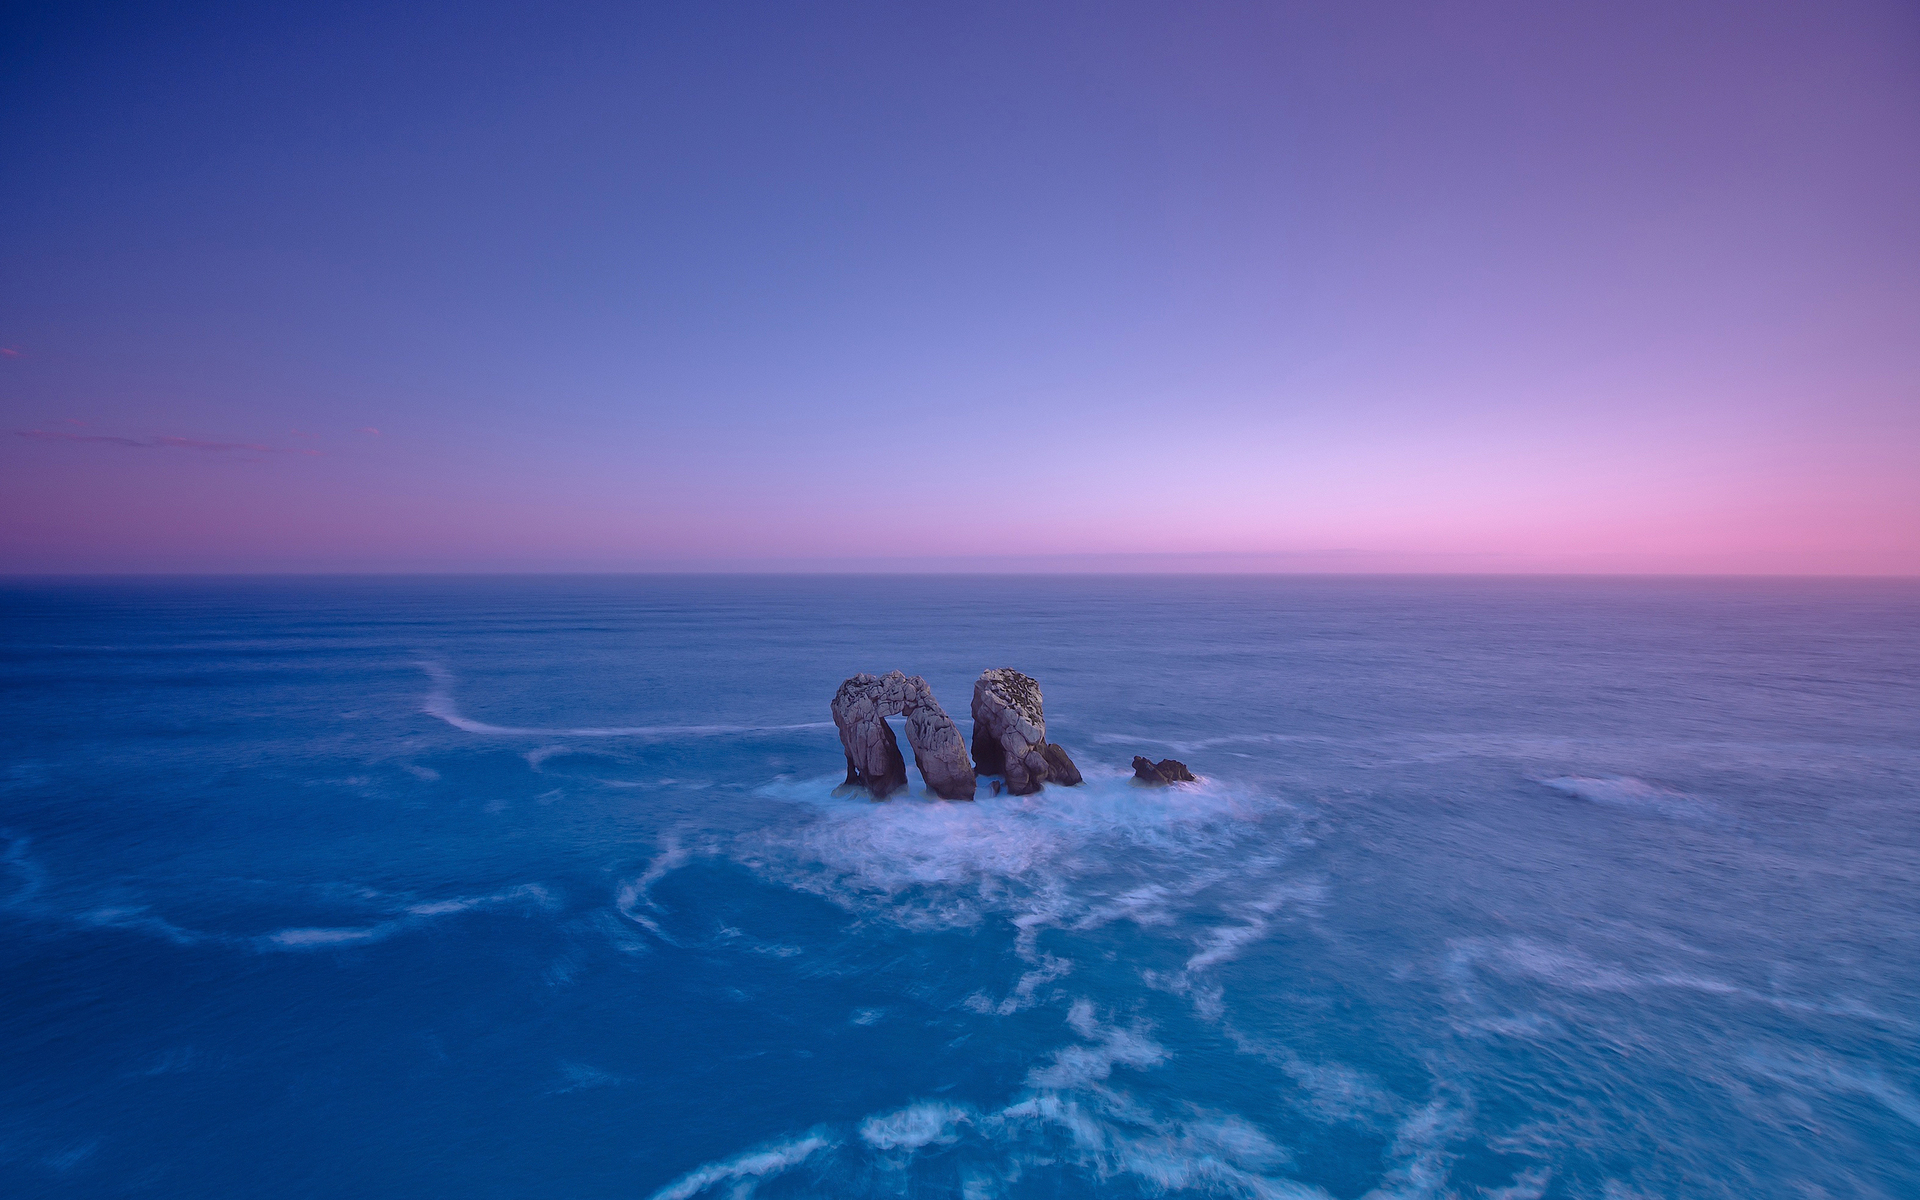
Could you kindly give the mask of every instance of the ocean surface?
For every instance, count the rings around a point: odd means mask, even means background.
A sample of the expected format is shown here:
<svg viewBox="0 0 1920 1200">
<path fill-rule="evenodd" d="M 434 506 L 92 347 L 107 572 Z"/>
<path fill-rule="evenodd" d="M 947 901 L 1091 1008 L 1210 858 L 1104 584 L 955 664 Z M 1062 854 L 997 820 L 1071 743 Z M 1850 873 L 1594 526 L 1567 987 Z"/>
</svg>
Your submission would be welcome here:
<svg viewBox="0 0 1920 1200">
<path fill-rule="evenodd" d="M 1860 581 L 1264 578 L 653 578 L 46 580 L 0 585 L 0 1196 L 217 1197 L 1598 1197 L 1920 1197 L 1920 583 Z M 998 665 L 1039 679 L 1051 736 L 1082 765 L 1086 786 L 964 803 L 848 796 L 828 700 L 855 671 L 922 673 L 965 731 L 973 677 Z M 1134 753 L 1185 760 L 1201 782 L 1157 791 L 1129 782 Z"/>
</svg>

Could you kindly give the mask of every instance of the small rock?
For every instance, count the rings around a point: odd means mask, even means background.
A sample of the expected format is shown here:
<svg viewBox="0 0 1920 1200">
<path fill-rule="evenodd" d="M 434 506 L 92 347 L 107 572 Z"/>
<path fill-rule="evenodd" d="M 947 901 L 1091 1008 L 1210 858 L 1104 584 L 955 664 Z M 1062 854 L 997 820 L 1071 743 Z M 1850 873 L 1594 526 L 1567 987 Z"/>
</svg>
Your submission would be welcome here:
<svg viewBox="0 0 1920 1200">
<path fill-rule="evenodd" d="M 1075 786 L 1084 782 L 1081 773 L 1063 748 L 1056 744 L 1048 742 L 1044 746 L 1042 752 L 1048 766 L 1048 781 L 1063 786 Z"/>
<path fill-rule="evenodd" d="M 1197 782 L 1196 778 L 1184 764 L 1176 760 L 1164 759 L 1157 764 L 1143 756 L 1135 756 L 1132 761 L 1136 781 L 1156 786 L 1177 782 Z"/>
<path fill-rule="evenodd" d="M 1156 765 L 1156 769 L 1161 776 L 1169 782 L 1197 782 L 1196 778 L 1185 764 L 1173 759 L 1163 759 Z"/>
</svg>

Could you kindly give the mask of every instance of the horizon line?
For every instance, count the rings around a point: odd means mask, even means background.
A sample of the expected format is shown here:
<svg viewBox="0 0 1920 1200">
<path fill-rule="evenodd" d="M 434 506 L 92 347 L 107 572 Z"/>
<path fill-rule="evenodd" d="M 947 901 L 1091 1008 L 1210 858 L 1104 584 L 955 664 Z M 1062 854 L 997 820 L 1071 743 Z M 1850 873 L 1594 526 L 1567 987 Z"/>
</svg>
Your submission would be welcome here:
<svg viewBox="0 0 1920 1200">
<path fill-rule="evenodd" d="M 1920 580 L 1920 572 L 1566 571 L 1443 571 L 1113 570 L 876 569 L 666 568 L 621 570 L 474 570 L 470 569 L 368 570 L 156 570 L 0 571 L 0 580 L 125 579 L 360 578 L 607 578 L 712 577 L 793 578 L 873 577 L 1126 578 L 1517 579 L 1569 579 Z"/>
</svg>

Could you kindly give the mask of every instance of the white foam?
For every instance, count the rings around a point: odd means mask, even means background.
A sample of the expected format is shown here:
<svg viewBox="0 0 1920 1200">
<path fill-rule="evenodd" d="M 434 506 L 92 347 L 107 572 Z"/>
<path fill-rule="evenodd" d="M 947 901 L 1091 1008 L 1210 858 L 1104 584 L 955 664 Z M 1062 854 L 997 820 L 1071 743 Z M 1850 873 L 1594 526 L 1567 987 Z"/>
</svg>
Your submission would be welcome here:
<svg viewBox="0 0 1920 1200">
<path fill-rule="evenodd" d="M 452 674 L 438 664 L 422 663 L 421 667 L 436 685 L 422 701 L 422 711 L 466 732 L 487 736 L 512 737 L 630 738 L 644 740 L 668 740 L 687 737 L 713 737 L 735 735 L 773 735 L 795 731 L 833 728 L 831 721 L 773 725 L 749 725 L 727 724 L 623 726 L 560 728 L 503 726 L 472 720 L 461 713 L 451 695 Z"/>
<path fill-rule="evenodd" d="M 1223 1029 L 1241 1053 L 1258 1056 L 1280 1067 L 1304 1091 L 1304 1096 L 1294 1097 L 1294 1102 L 1323 1121 L 1370 1124 L 1402 1107 L 1399 1101 L 1369 1074 L 1338 1062 L 1311 1062 L 1289 1047 L 1249 1037 L 1230 1023 L 1223 1023 Z"/>
<path fill-rule="evenodd" d="M 1043 1092 L 1011 1104 L 981 1122 L 996 1133 L 1007 1159 L 1006 1176 L 1016 1179 L 1028 1165 L 1066 1161 L 1087 1171 L 1098 1181 L 1126 1175 L 1144 1182 L 1156 1194 L 1187 1193 L 1261 1198 L 1265 1200 L 1328 1200 L 1325 1190 L 1274 1175 L 1291 1162 L 1291 1154 L 1252 1123 L 1236 1115 L 1196 1111 L 1184 1118 L 1160 1119 L 1118 1093 L 1096 1090 L 1078 1098 Z M 1049 1127 L 1067 1134 L 1068 1147 L 1047 1144 L 1042 1136 Z"/>
<path fill-rule="evenodd" d="M 1168 1057 L 1168 1051 L 1148 1037 L 1145 1025 L 1138 1024 L 1126 1029 L 1101 1025 L 1090 1001 L 1082 999 L 1070 1007 L 1068 1023 L 1080 1036 L 1094 1041 L 1093 1045 L 1071 1045 L 1055 1050 L 1048 1066 L 1032 1068 L 1027 1077 L 1027 1087 L 1056 1090 L 1081 1088 L 1108 1078 L 1117 1065 L 1143 1069 L 1157 1065 Z"/>
<path fill-rule="evenodd" d="M 1698 797 L 1658 786 L 1630 776 L 1587 777 L 1563 776 L 1539 780 L 1546 786 L 1564 794 L 1593 803 L 1653 814 L 1681 821 L 1699 823 L 1713 821 L 1718 815 L 1714 807 Z"/>
<path fill-rule="evenodd" d="M 590 1088 L 618 1086 L 626 1082 L 623 1078 L 583 1063 L 563 1061 L 558 1066 L 565 1085 L 557 1090 L 561 1094 Z"/>
<path fill-rule="evenodd" d="M 1539 1200 L 1544 1196 L 1547 1184 L 1551 1181 L 1552 1171 L 1547 1168 L 1529 1168 L 1514 1175 L 1508 1185 L 1486 1192 L 1487 1200 Z"/>
<path fill-rule="evenodd" d="M 921 1103 L 883 1115 L 868 1117 L 859 1124 L 859 1134 L 867 1144 L 883 1151 L 916 1150 L 931 1144 L 950 1144 L 957 1140 L 956 1126 L 973 1119 L 973 1110 L 949 1104 Z"/>
<path fill-rule="evenodd" d="M 736 1180 L 749 1180 L 783 1172 L 836 1144 L 823 1134 L 815 1132 L 792 1140 L 771 1143 L 719 1162 L 704 1165 L 689 1172 L 653 1194 L 650 1200 L 688 1200 L 716 1185 Z"/>
<path fill-rule="evenodd" d="M 646 929 L 655 936 L 672 945 L 679 944 L 666 934 L 653 914 L 662 913 L 660 906 L 652 900 L 650 893 L 653 884 L 689 861 L 689 854 L 674 836 L 670 835 L 662 839 L 662 849 L 650 862 L 641 875 L 622 884 L 616 894 L 616 906 L 621 915 Z"/>
<path fill-rule="evenodd" d="M 483 903 L 483 900 L 468 898 L 415 904 L 407 906 L 406 911 L 409 915 L 426 917 L 452 914 L 466 911 Z"/>
<path fill-rule="evenodd" d="M 268 935 L 266 940 L 279 946 L 296 949 L 349 944 L 378 940 L 392 931 L 389 925 L 361 928 L 287 928 Z"/>
<path fill-rule="evenodd" d="M 1121 918 L 1150 923 L 1167 919 L 1167 902 L 1249 865 L 1229 863 L 1236 845 L 1256 834 L 1259 820 L 1287 810 L 1279 801 L 1212 781 L 1181 788 L 1136 789 L 1127 774 L 1094 768 L 1082 787 L 1048 788 L 1034 796 L 988 798 L 967 804 L 904 794 L 881 804 L 840 792 L 833 777 L 780 781 L 762 788 L 760 794 L 806 807 L 813 819 L 752 834 L 739 847 L 741 859 L 787 886 L 814 892 L 857 912 L 914 928 L 973 927 L 992 914 L 1015 925 L 1022 957 L 1038 962 L 1035 939 L 1046 927 L 1085 927 Z M 1149 871 L 1166 882 L 1143 884 L 1138 876 Z"/>
<path fill-rule="evenodd" d="M 1261 922 L 1253 924 L 1217 927 L 1207 932 L 1201 950 L 1188 959 L 1185 968 L 1188 972 L 1206 969 L 1237 957 L 1245 946 L 1261 939 L 1267 932 L 1266 924 Z"/>
<path fill-rule="evenodd" d="M 840 1151 L 834 1162 L 821 1164 L 814 1194 L 871 1194 L 877 1171 L 906 1172 L 920 1154 L 937 1154 L 960 1165 L 961 1195 L 985 1200 L 1039 1171 L 1075 1170 L 1101 1193 L 1139 1190 L 1121 1181 L 1132 1180 L 1150 1193 L 1290 1200 L 1329 1200 L 1326 1191 L 1281 1176 L 1293 1161 L 1291 1153 L 1252 1121 L 1238 1115 L 1181 1105 L 1178 1116 L 1162 1115 L 1098 1080 L 1026 1093 L 990 1112 L 947 1102 L 918 1102 L 859 1119 L 845 1143 L 825 1128 L 691 1172 L 657 1194 L 653 1200 L 687 1200 L 704 1190 L 739 1181 L 752 1183 L 803 1162 L 830 1146 Z M 1090 1001 L 1075 1003 L 1067 1019 L 1077 1032 L 1107 1045 L 1144 1041 L 1134 1030 L 1118 1030 L 1099 1021 Z"/>
<path fill-rule="evenodd" d="M 1462 987 L 1468 985 L 1473 970 L 1488 970 L 1504 976 L 1531 979 L 1570 991 L 1623 992 L 1661 988 L 1678 989 L 1796 1012 L 1813 1012 L 1869 1020 L 1904 1029 L 1920 1028 L 1919 1024 L 1903 1017 L 1882 1013 L 1851 999 L 1812 1000 L 1761 992 L 1724 980 L 1686 970 L 1636 972 L 1595 962 L 1577 950 L 1553 948 L 1525 938 L 1495 939 L 1455 939 L 1447 956 L 1447 970 Z"/>
<path fill-rule="evenodd" d="M 1247 733 L 1226 735 L 1183 741 L 1138 734 L 1098 734 L 1092 739 L 1098 744 L 1129 746 L 1149 745 L 1162 746 L 1178 754 L 1188 754 L 1231 745 L 1343 744 L 1345 740 L 1321 735 L 1305 735 L 1270 733 Z"/>
<path fill-rule="evenodd" d="M 1376 1188 L 1366 1194 L 1363 1200 L 1410 1200 L 1444 1194 L 1450 1157 L 1446 1148 L 1460 1133 L 1464 1124 L 1464 1113 L 1443 1098 L 1436 1098 L 1409 1115 L 1397 1127 L 1390 1153 L 1397 1161 Z"/>
<path fill-rule="evenodd" d="M 1887 1078 L 1877 1068 L 1857 1069 L 1822 1053 L 1806 1052 L 1790 1056 L 1761 1052 L 1752 1052 L 1744 1056 L 1745 1065 L 1778 1082 L 1811 1085 L 1825 1091 L 1856 1094 L 1875 1100 L 1888 1110 L 1916 1127 L 1920 1127 L 1920 1100 Z"/>
<path fill-rule="evenodd" d="M 1231 905 L 1229 910 L 1241 923 L 1211 927 L 1198 938 L 1199 949 L 1188 958 L 1182 970 L 1167 976 L 1151 970 L 1141 972 L 1147 985 L 1191 997 L 1200 1016 L 1209 1020 L 1221 1017 L 1223 993 L 1219 986 L 1195 978 L 1241 956 L 1245 950 L 1265 939 L 1278 912 L 1289 907 L 1311 912 L 1325 900 L 1326 885 L 1318 880 L 1285 881 L 1246 901 Z"/>
<path fill-rule="evenodd" d="M 194 944 L 206 940 L 206 935 L 180 927 L 149 913 L 144 906 L 117 906 L 97 909 L 79 914 L 78 919 L 81 923 L 97 927 L 140 930 L 180 945 Z"/>
<path fill-rule="evenodd" d="M 1041 1002 L 1037 990 L 1041 985 L 1062 978 L 1072 971 L 1073 965 L 1070 960 L 1051 955 L 1041 955 L 1037 966 L 1021 974 L 1011 994 L 996 1003 L 983 992 L 976 992 L 964 1001 L 965 1006 L 977 1012 L 1005 1016 L 1033 1007 Z"/>
<path fill-rule="evenodd" d="M 257 949 L 302 951 L 373 943 L 418 928 L 446 916 L 519 904 L 550 910 L 558 904 L 543 886 L 530 884 L 517 886 L 495 894 L 406 904 L 387 920 L 360 927 L 296 927 L 279 930 L 250 940 Z"/>
</svg>

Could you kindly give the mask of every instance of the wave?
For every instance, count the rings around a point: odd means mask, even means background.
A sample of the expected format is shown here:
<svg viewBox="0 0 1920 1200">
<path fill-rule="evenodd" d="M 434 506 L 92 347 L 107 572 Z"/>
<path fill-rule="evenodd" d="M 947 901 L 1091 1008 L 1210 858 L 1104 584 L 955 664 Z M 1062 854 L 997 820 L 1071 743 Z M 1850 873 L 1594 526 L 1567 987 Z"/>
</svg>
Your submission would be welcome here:
<svg viewBox="0 0 1920 1200">
<path fill-rule="evenodd" d="M 546 889 L 531 883 L 489 895 L 409 904 L 389 919 L 364 926 L 286 928 L 245 941 L 262 951 L 303 951 L 361 945 L 380 941 L 451 915 L 523 904 L 550 911 L 558 907 L 557 902 Z"/>
<path fill-rule="evenodd" d="M 775 885 L 822 896 L 870 926 L 883 922 L 915 930 L 993 926 L 1010 933 L 1008 982 L 947 1001 L 947 1010 L 1031 1024 L 1058 1012 L 1074 1036 L 1022 1055 L 1015 1092 L 992 1105 L 925 1096 L 840 1124 L 821 1125 L 691 1169 L 655 1193 L 655 1200 L 743 1195 L 758 1189 L 837 1195 L 911 1194 L 922 1190 L 975 1198 L 1017 1191 L 1328 1199 L 1329 1192 L 1294 1178 L 1294 1156 L 1262 1115 L 1208 1110 L 1154 1080 L 1204 1043 L 1173 1023 L 1160 1034 L 1140 997 L 1067 991 L 1081 977 L 1098 986 L 1118 981 L 1092 944 L 1071 935 L 1117 922 L 1131 923 L 1172 955 L 1136 950 L 1126 979 L 1190 997 L 1194 1012 L 1240 1050 L 1276 1064 L 1291 1105 L 1319 1125 L 1357 1124 L 1378 1140 L 1377 1194 L 1419 1198 L 1445 1195 L 1453 1159 L 1473 1138 L 1471 1097 L 1445 1077 L 1426 1095 L 1403 1099 L 1366 1071 L 1240 1035 L 1227 1019 L 1220 981 L 1291 920 L 1320 921 L 1330 884 L 1297 862 L 1311 818 L 1275 795 L 1215 780 L 1177 789 L 1139 789 L 1120 771 L 1095 765 L 1084 787 L 958 803 L 905 794 L 880 804 L 838 788 L 835 777 L 777 780 L 757 794 L 792 805 L 794 817 L 688 849 L 670 836 L 615 896 L 618 916 L 655 934 L 667 917 L 651 897 L 655 883 L 699 856 L 724 856 Z M 1487 1195 L 1538 1197 L 1549 1177 L 1531 1162 L 1504 1181 L 1487 1180 Z M 883 1011 L 854 1009 L 855 1025 L 879 1021 Z"/>
<path fill-rule="evenodd" d="M 653 1193 L 650 1200 L 687 1200 L 720 1184 L 738 1180 L 747 1180 L 782 1173 L 799 1165 L 836 1143 L 821 1134 L 815 1133 L 801 1137 L 767 1144 L 719 1162 L 705 1165 L 683 1175 L 667 1186 Z"/>
<path fill-rule="evenodd" d="M 1147 1036 L 1146 1026 L 1137 1024 L 1129 1029 L 1102 1027 L 1095 1016 L 1091 1002 L 1083 998 L 1073 1004 L 1067 1018 L 1074 1031 L 1093 1043 L 1068 1045 L 1055 1051 L 1048 1066 L 1032 1068 L 1025 1081 L 1032 1088 L 1057 1090 L 1079 1088 L 1108 1079 L 1117 1065 L 1144 1069 L 1157 1065 L 1169 1057 L 1166 1049 Z"/>
<path fill-rule="evenodd" d="M 23 885 L 0 903 L 0 908 L 33 920 L 68 929 L 108 929 L 140 933 L 181 946 L 219 946 L 261 952 L 309 951 L 369 944 L 461 914 L 520 905 L 546 911 L 558 909 L 558 901 L 539 884 L 520 885 L 492 894 L 426 901 L 412 901 L 390 906 L 384 919 L 363 925 L 287 927 L 257 936 L 187 928 L 167 920 L 143 904 L 90 905 L 54 902 L 42 896 L 48 882 L 47 872 L 28 855 L 29 839 L 15 838 L 0 857 L 0 863 L 22 879 Z M 355 896 L 377 901 L 380 894 L 354 888 Z"/>
<path fill-rule="evenodd" d="M 622 917 L 643 927 L 656 937 L 670 945 L 680 945 L 675 939 L 667 935 L 654 915 L 662 911 L 650 894 L 654 884 L 689 861 L 689 854 L 674 836 L 669 835 L 662 840 L 660 851 L 637 878 L 624 882 L 616 893 L 616 908 Z"/>
<path fill-rule="evenodd" d="M 422 662 L 421 666 L 436 685 L 422 701 L 422 711 L 466 732 L 487 736 L 520 737 L 629 738 L 645 740 L 666 740 L 686 737 L 769 736 L 798 731 L 834 728 L 831 721 L 773 725 L 708 724 L 698 725 L 661 725 L 561 728 L 502 726 L 470 719 L 460 712 L 451 695 L 452 674 L 436 664 Z"/>
<path fill-rule="evenodd" d="M 1669 989 L 1770 1007 L 1783 1012 L 1845 1017 L 1906 1030 L 1920 1029 L 1920 1025 L 1906 1018 L 1877 1011 L 1853 999 L 1841 997 L 1818 1000 L 1768 993 L 1684 969 L 1637 971 L 1599 963 L 1576 950 L 1552 947 L 1526 938 L 1468 938 L 1452 942 L 1445 968 L 1459 989 L 1467 992 L 1474 972 L 1540 983 L 1566 992 L 1623 993 Z"/>
<path fill-rule="evenodd" d="M 1181 899 L 1215 884 L 1280 865 L 1273 820 L 1291 820 L 1296 810 L 1274 797 L 1210 780 L 1175 788 L 1137 788 L 1128 773 L 1092 765 L 1082 786 L 959 803 L 903 794 L 879 804 L 835 786 L 838 778 L 784 779 L 760 788 L 758 794 L 805 808 L 807 819 L 764 829 L 740 839 L 736 857 L 782 886 L 817 894 L 852 911 L 915 928 L 975 927 L 990 916 L 1012 923 L 1022 957 L 1038 962 L 1035 940 L 1042 930 L 1059 926 L 1086 929 L 1118 919 L 1148 924 L 1168 918 Z"/>
<path fill-rule="evenodd" d="M 1030 1072 L 1026 1087 L 997 1108 L 940 1100 L 920 1100 L 865 1116 L 842 1128 L 826 1126 L 691 1170 L 654 1194 L 653 1200 L 690 1200 L 704 1193 L 742 1195 L 738 1185 L 804 1169 L 812 1178 L 808 1191 L 836 1195 L 914 1194 L 942 1177 L 940 1191 L 970 1197 L 1002 1194 L 1013 1184 L 1041 1192 L 1064 1191 L 1068 1179 L 1109 1194 L 1187 1194 L 1267 1200 L 1329 1200 L 1325 1189 L 1287 1177 L 1296 1156 L 1264 1127 L 1242 1115 L 1177 1102 L 1170 1113 L 1113 1085 L 1115 1068 L 1148 1072 L 1173 1057 L 1138 1025 L 1122 1028 L 1099 1021 L 1090 1001 L 1080 999 L 1066 1017 L 1079 1040 L 1051 1052 L 1049 1063 Z M 1443 1194 L 1451 1147 L 1469 1134 L 1466 1106 L 1438 1097 L 1390 1122 L 1380 1195 L 1415 1197 Z M 1514 1175 L 1504 1196 L 1537 1195 L 1545 1176 L 1533 1168 Z"/>
<path fill-rule="evenodd" d="M 957 1140 L 959 1126 L 974 1119 L 976 1113 L 969 1107 L 943 1103 L 921 1103 L 885 1114 L 870 1116 L 860 1122 L 857 1130 L 862 1140 L 876 1149 L 884 1151 L 906 1150 L 915 1151 L 934 1144 L 950 1144 Z"/>
<path fill-rule="evenodd" d="M 1539 780 L 1543 785 L 1563 794 L 1592 803 L 1649 813 L 1689 823 L 1708 823 L 1717 819 L 1719 815 L 1713 806 L 1695 796 L 1661 787 L 1630 776 L 1607 776 L 1597 777 L 1563 776 Z"/>
<path fill-rule="evenodd" d="M 1142 734 L 1095 734 L 1091 740 L 1098 744 L 1128 746 L 1149 745 L 1162 746 L 1175 752 L 1188 754 L 1233 745 L 1291 745 L 1304 744 L 1327 745 L 1365 745 L 1369 743 L 1323 735 L 1264 733 L 1244 733 L 1219 735 L 1196 739 L 1182 740 Z"/>
<path fill-rule="evenodd" d="M 32 839 L 25 837 L 15 837 L 7 831 L 0 831 L 0 836 L 9 838 L 6 853 L 0 856 L 0 863 L 20 881 L 14 893 L 0 902 L 0 908 L 9 909 L 28 904 L 41 891 L 46 881 L 46 872 L 27 854 Z"/>
<path fill-rule="evenodd" d="M 1805 1052 L 1789 1054 L 1771 1053 L 1755 1050 L 1742 1056 L 1742 1064 L 1771 1081 L 1793 1085 L 1807 1085 L 1818 1091 L 1864 1096 L 1875 1101 L 1900 1118 L 1920 1129 L 1920 1099 L 1891 1081 L 1878 1068 L 1858 1068 L 1820 1052 Z"/>
</svg>

